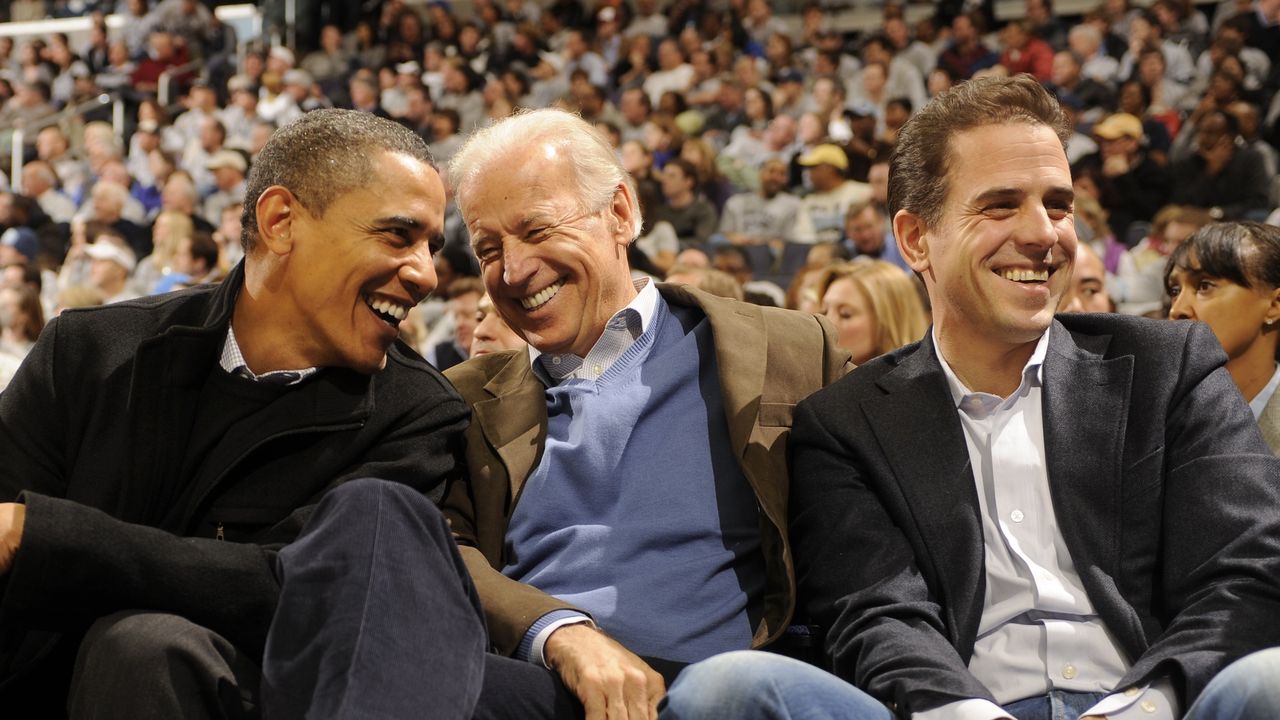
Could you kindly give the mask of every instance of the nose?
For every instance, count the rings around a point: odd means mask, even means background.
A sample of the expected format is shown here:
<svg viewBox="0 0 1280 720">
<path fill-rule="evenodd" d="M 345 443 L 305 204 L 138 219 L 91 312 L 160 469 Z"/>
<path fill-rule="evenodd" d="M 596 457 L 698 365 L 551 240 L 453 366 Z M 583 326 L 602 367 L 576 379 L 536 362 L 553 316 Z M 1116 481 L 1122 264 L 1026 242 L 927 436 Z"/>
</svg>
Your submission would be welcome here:
<svg viewBox="0 0 1280 720">
<path fill-rule="evenodd" d="M 420 249 L 411 255 L 401 266 L 399 275 L 402 282 L 413 297 L 415 303 L 420 302 L 436 289 L 438 283 L 438 279 L 430 250 L 427 243 L 421 243 Z"/>
<path fill-rule="evenodd" d="M 1071 291 L 1064 299 L 1065 301 L 1060 309 L 1060 312 L 1071 313 L 1081 313 L 1085 311 L 1082 299 L 1078 293 Z"/>
<path fill-rule="evenodd" d="M 1046 208 L 1039 206 L 1035 206 L 1023 213 L 1023 219 L 1018 229 L 1017 244 L 1033 249 L 1046 250 L 1052 247 L 1058 240 L 1058 235 L 1054 222 Z"/>
<path fill-rule="evenodd" d="M 1194 306 L 1189 298 L 1186 290 L 1180 290 L 1172 299 L 1172 303 L 1169 315 L 1170 319 L 1194 319 Z"/>
<path fill-rule="evenodd" d="M 503 281 L 507 286 L 518 287 L 533 277 L 537 269 L 537 265 L 527 243 L 518 238 L 509 238 L 504 241 L 502 253 L 502 275 Z"/>
</svg>

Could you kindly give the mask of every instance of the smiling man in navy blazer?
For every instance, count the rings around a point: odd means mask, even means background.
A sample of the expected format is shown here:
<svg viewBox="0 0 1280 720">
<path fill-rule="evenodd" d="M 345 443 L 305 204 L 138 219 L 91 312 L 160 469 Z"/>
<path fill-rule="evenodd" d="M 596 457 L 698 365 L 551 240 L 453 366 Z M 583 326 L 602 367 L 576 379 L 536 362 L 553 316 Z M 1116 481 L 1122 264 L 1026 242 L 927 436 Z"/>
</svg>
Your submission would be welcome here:
<svg viewBox="0 0 1280 720">
<path fill-rule="evenodd" d="M 1220 675 L 1231 662 L 1280 642 L 1280 460 L 1270 455 L 1223 366 L 1224 356 L 1205 326 L 1098 315 L 1053 316 L 1069 285 L 1076 248 L 1071 177 L 1062 146 L 1067 133 L 1056 104 L 1033 79 L 975 79 L 938 98 L 904 126 L 890 172 L 890 203 L 901 254 L 926 283 L 935 323 L 923 340 L 868 364 L 799 405 L 792 437 L 791 529 L 802 599 L 826 635 L 834 672 L 876 698 L 900 717 L 969 719 L 1066 717 L 1173 718 L 1277 717 L 1274 652 L 1254 654 Z"/>
</svg>

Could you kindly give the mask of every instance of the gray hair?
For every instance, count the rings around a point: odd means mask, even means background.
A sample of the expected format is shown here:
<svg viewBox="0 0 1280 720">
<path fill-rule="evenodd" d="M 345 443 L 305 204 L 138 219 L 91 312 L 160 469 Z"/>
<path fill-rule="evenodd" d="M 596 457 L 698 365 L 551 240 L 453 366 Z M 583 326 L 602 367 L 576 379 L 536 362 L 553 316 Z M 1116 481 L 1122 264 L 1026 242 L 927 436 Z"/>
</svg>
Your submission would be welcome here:
<svg viewBox="0 0 1280 720">
<path fill-rule="evenodd" d="M 451 161 L 448 176 L 460 206 L 464 187 L 478 180 L 485 169 L 502 166 L 495 164 L 517 148 L 543 143 L 553 144 L 566 151 L 574 177 L 574 193 L 583 212 L 597 212 L 608 206 L 620 185 L 627 186 L 633 206 L 633 225 L 630 230 L 632 239 L 638 237 L 642 223 L 635 180 L 623 167 L 615 151 L 603 135 L 578 115 L 556 109 L 525 110 L 474 133 Z"/>
</svg>

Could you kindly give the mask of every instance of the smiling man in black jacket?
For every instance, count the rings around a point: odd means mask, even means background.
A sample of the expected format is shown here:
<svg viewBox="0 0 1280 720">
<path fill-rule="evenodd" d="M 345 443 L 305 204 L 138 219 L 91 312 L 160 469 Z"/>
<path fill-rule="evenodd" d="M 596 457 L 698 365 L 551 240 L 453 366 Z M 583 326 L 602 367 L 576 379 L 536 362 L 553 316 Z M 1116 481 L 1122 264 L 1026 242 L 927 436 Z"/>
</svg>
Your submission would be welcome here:
<svg viewBox="0 0 1280 720">
<path fill-rule="evenodd" d="M 260 661 L 279 593 L 277 549 L 295 539 L 322 494 L 345 481 L 369 476 L 394 481 L 434 496 L 454 468 L 454 444 L 467 419 L 467 408 L 438 373 L 397 339 L 398 324 L 437 284 L 431 256 L 441 243 L 445 192 L 424 143 L 402 127 L 360 112 L 315 111 L 273 135 L 250 175 L 244 217 L 246 258 L 222 285 L 67 313 L 50 324 L 0 401 L 0 502 L 0 564 L 0 698 L 6 717 L 82 717 L 235 717 L 255 710 Z"/>
</svg>

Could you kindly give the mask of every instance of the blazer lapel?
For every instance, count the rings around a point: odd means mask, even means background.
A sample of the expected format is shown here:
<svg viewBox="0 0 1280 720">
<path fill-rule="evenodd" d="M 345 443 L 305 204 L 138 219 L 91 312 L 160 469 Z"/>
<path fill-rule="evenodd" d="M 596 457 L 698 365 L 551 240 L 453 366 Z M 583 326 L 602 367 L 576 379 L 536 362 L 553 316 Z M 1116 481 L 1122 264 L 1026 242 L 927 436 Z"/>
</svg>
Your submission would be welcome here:
<svg viewBox="0 0 1280 720">
<path fill-rule="evenodd" d="M 1054 322 L 1043 371 L 1043 417 L 1047 472 L 1056 518 L 1077 570 L 1088 586 L 1098 581 L 1099 575 L 1114 579 L 1121 571 L 1118 553 L 1122 507 L 1122 461 L 1134 360 L 1129 355 L 1105 360 L 1103 354 L 1110 336 L 1073 336 L 1062 324 Z M 1096 599 L 1099 592 L 1114 593 L 1114 588 L 1087 587 Z"/>
<path fill-rule="evenodd" d="M 509 478 L 512 503 L 518 498 L 521 488 L 538 461 L 547 429 L 547 413 L 544 387 L 534 374 L 527 353 L 519 352 L 513 354 L 506 364 L 484 387 L 493 397 L 478 401 L 473 406 L 473 420 L 481 429 L 485 437 L 505 466 Z"/>
<path fill-rule="evenodd" d="M 975 485 L 968 449 L 946 380 L 935 353 L 931 335 L 926 335 L 917 350 L 906 356 L 898 367 L 877 382 L 887 395 L 862 401 L 861 407 L 892 470 L 919 537 L 928 553 L 916 559 L 926 577 L 938 579 L 933 587 L 943 608 L 953 641 L 966 658 L 971 651 L 982 611 L 984 591 L 984 544 Z"/>
</svg>

